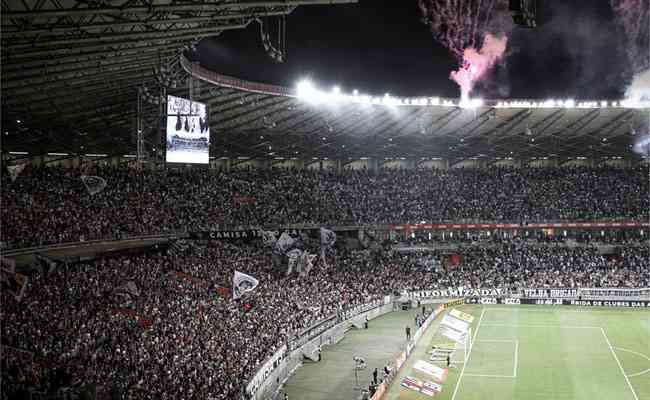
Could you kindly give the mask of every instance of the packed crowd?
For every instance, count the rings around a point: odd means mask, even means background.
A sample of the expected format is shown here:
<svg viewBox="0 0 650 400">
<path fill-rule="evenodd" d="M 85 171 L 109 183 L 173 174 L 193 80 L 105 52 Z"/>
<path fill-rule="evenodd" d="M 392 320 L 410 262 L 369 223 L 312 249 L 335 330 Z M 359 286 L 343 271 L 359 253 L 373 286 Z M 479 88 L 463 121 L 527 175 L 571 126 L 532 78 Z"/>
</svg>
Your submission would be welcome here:
<svg viewBox="0 0 650 400">
<path fill-rule="evenodd" d="M 516 242 L 464 248 L 456 266 L 446 263 L 442 254 L 427 254 L 441 259 L 434 268 L 421 262 L 423 254 L 406 254 L 392 251 L 374 252 L 349 252 L 340 246 L 327 263 L 318 262 L 307 276 L 286 275 L 286 265 L 273 260 L 270 250 L 253 244 L 242 245 L 212 242 L 190 245 L 175 251 L 160 251 L 105 259 L 34 273 L 24 298 L 18 303 L 6 293 L 2 293 L 2 342 L 4 346 L 2 366 L 4 386 L 16 391 L 29 385 L 47 391 L 57 387 L 93 383 L 103 392 L 127 394 L 133 399 L 241 399 L 245 385 L 264 359 L 306 327 L 317 321 L 390 294 L 399 295 L 402 291 L 454 287 L 650 287 L 650 272 L 646 247 L 627 246 L 615 255 L 601 256 L 595 248 L 574 248 L 558 246 L 539 246 Z M 260 286 L 240 300 L 233 300 L 229 291 L 234 270 L 247 273 L 259 279 Z"/>
<path fill-rule="evenodd" d="M 80 180 L 81 171 L 55 168 L 27 168 L 13 183 L 5 173 L 2 179 L 2 199 L 3 242 L 8 246 L 15 247 L 146 234 L 252 226 L 272 226 L 289 223 L 309 223 L 335 225 L 393 223 L 502 221 L 523 222 L 560 220 L 646 219 L 650 214 L 649 186 L 646 169 L 621 169 L 559 168 L 418 170 L 346 171 L 341 173 L 303 170 L 239 170 L 228 172 L 209 170 L 167 170 L 138 172 L 128 168 L 98 168 L 84 174 L 101 176 L 108 184 L 102 192 L 90 196 Z"/>
</svg>

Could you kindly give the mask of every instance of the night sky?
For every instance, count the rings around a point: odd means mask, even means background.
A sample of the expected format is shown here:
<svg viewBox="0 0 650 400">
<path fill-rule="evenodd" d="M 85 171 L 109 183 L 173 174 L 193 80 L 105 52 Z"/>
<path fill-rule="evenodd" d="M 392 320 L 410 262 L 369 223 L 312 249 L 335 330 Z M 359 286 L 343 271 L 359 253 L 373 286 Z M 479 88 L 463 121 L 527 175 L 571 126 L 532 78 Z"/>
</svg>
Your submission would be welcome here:
<svg viewBox="0 0 650 400">
<path fill-rule="evenodd" d="M 266 54 L 261 43 L 258 24 L 253 23 L 245 30 L 227 31 L 219 37 L 203 40 L 198 47 L 198 56 L 202 65 L 219 72 L 261 82 L 292 86 L 301 78 L 310 77 L 321 89 L 339 85 L 346 93 L 356 89 L 363 93 L 380 96 L 387 92 L 395 96 L 428 96 L 459 97 L 458 86 L 447 78 L 458 63 L 444 47 L 435 41 L 428 28 L 422 22 L 417 0 L 361 0 L 359 4 L 300 7 L 289 16 L 287 24 L 288 58 L 284 64 L 274 64 Z M 472 95 L 490 98 L 538 98 L 617 99 L 622 97 L 631 75 L 627 60 L 625 35 L 616 22 L 607 0 L 546 0 L 542 6 L 542 26 L 533 30 L 516 28 L 509 34 L 508 55 L 485 82 L 478 87 Z"/>
</svg>

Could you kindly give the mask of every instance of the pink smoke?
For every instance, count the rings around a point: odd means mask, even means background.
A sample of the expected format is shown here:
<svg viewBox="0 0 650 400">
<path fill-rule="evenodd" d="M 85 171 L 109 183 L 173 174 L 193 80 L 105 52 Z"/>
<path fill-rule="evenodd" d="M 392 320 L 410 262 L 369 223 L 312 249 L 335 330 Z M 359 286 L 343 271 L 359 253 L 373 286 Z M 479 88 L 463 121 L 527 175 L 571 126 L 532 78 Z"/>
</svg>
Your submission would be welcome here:
<svg viewBox="0 0 650 400">
<path fill-rule="evenodd" d="M 483 79 L 490 70 L 504 55 L 507 45 L 507 37 L 504 36 L 500 38 L 488 33 L 485 36 L 482 47 L 478 50 L 472 47 L 465 49 L 463 55 L 463 63 L 457 71 L 451 71 L 450 78 L 460 86 L 462 99 L 467 99 L 477 81 Z"/>
</svg>

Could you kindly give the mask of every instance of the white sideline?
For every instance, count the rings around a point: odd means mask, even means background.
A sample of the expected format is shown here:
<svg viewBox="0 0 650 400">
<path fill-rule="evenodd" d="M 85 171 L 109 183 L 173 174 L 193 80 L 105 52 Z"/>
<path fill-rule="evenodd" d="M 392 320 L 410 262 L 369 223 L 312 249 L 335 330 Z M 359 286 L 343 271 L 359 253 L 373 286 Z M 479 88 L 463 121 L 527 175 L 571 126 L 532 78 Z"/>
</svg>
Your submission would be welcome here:
<svg viewBox="0 0 650 400">
<path fill-rule="evenodd" d="M 500 378 L 504 378 L 511 379 L 515 378 L 514 376 L 510 375 L 496 375 L 478 374 L 466 373 L 465 376 L 476 377 L 481 377 Z"/>
<path fill-rule="evenodd" d="M 463 376 L 466 368 L 469 362 L 476 338 L 478 332 L 482 322 L 486 310 L 487 309 L 483 308 L 475 331 L 473 336 L 472 341 L 468 355 L 467 359 L 464 364 L 460 374 L 453 393 L 451 400 L 454 400 L 457 394 Z"/>
<path fill-rule="evenodd" d="M 557 328 L 578 329 L 603 329 L 598 326 L 578 326 L 556 325 L 535 325 L 513 324 L 503 324 L 493 323 L 491 324 L 485 324 L 482 326 L 491 327 L 508 327 L 539 328 Z"/>
<path fill-rule="evenodd" d="M 624 378 L 627 383 L 627 384 L 635 399 L 638 400 L 638 398 L 633 388 L 627 375 L 626 375 L 624 370 L 611 344 L 608 338 L 604 329 L 600 327 L 603 337 L 604 337 L 611 352 L 615 359 Z"/>
<path fill-rule="evenodd" d="M 513 371 L 514 378 L 518 377 L 517 376 L 518 359 L 519 341 L 518 339 L 515 344 L 515 359 Z"/>
</svg>

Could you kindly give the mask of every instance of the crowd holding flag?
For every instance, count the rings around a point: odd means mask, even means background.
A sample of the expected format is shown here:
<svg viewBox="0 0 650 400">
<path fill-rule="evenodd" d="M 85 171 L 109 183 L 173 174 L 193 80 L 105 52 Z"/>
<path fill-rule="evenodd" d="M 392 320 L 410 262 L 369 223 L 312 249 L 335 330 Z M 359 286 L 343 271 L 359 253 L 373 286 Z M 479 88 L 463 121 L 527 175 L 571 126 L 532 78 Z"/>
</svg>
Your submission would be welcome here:
<svg viewBox="0 0 650 400">
<path fill-rule="evenodd" d="M 336 233 L 328 229 L 320 227 L 320 232 L 321 254 L 321 259 L 324 265 L 327 265 L 326 260 L 325 254 L 327 249 L 333 248 L 337 238 Z"/>
<path fill-rule="evenodd" d="M 14 182 L 24 169 L 26 165 L 27 164 L 17 164 L 19 165 L 15 165 L 7 166 L 7 167 L 11 181 Z"/>
<path fill-rule="evenodd" d="M 286 253 L 287 259 L 287 270 L 286 275 L 288 276 L 292 274 L 294 269 L 298 270 L 298 262 L 302 255 L 302 250 L 298 249 L 293 249 Z"/>
<path fill-rule="evenodd" d="M 296 239 L 292 238 L 290 234 L 285 231 L 281 235 L 275 244 L 275 249 L 278 254 L 286 254 L 296 242 Z"/>
<path fill-rule="evenodd" d="M 26 275 L 15 272 L 15 260 L 5 257 L 0 257 L 1 271 L 1 285 L 3 290 L 13 295 L 16 301 L 20 302 L 24 296 L 27 285 L 28 285 L 29 279 Z"/>
<path fill-rule="evenodd" d="M 237 300 L 242 297 L 245 293 L 253 291 L 257 287 L 259 283 L 257 279 L 247 274 L 237 271 L 235 271 L 233 278 L 233 299 Z"/>
<path fill-rule="evenodd" d="M 84 185 L 88 191 L 90 195 L 96 194 L 104 190 L 108 183 L 103 178 L 96 176 L 81 175 L 81 179 Z"/>
<path fill-rule="evenodd" d="M 275 247 L 277 241 L 275 232 L 271 231 L 266 231 L 262 230 L 261 233 L 262 240 L 264 245 L 268 247 Z"/>
</svg>

